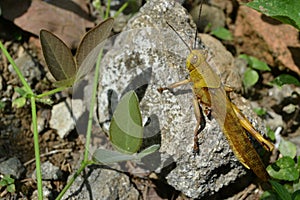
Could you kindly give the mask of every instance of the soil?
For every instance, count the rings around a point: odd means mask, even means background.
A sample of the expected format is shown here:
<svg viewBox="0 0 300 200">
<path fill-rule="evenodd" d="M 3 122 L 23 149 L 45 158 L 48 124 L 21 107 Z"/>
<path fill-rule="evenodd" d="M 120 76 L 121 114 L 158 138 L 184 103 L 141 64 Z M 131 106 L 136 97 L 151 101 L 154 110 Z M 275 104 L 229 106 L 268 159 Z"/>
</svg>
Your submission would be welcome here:
<svg viewBox="0 0 300 200">
<path fill-rule="evenodd" d="M 35 168 L 34 153 L 33 134 L 31 130 L 31 116 L 30 101 L 20 108 L 12 107 L 12 101 L 18 96 L 14 89 L 22 86 L 16 75 L 11 72 L 9 68 L 9 62 L 1 51 L 0 56 L 0 93 L 1 101 L 6 104 L 0 111 L 0 161 L 14 156 L 18 158 L 26 168 L 26 172 L 21 180 L 16 180 L 16 190 L 15 194 L 4 193 L 3 187 L 0 192 L 3 194 L 2 198 L 24 197 L 29 199 L 36 188 L 36 183 L 30 178 Z M 39 139 L 41 158 L 41 162 L 49 161 L 54 165 L 59 167 L 64 173 L 64 181 L 53 182 L 53 191 L 57 192 L 61 190 L 66 182 L 67 177 L 78 162 L 84 149 L 84 142 L 74 129 L 67 138 L 61 139 L 56 132 L 49 127 L 49 121 L 51 113 L 51 106 L 40 103 L 37 106 L 39 116 L 45 119 L 45 126 L 39 135 Z M 295 95 L 290 97 L 286 96 L 279 100 L 273 97 L 269 92 L 271 87 L 265 84 L 281 73 L 288 73 L 298 77 L 296 73 L 286 68 L 281 72 L 277 67 L 275 62 L 271 72 L 261 73 L 259 81 L 253 88 L 244 93 L 245 97 L 254 101 L 261 107 L 271 110 L 281 116 L 283 120 L 284 132 L 285 136 L 295 138 L 300 134 L 299 121 L 299 90 L 294 86 L 289 86 L 290 90 L 294 91 Z M 12 21 L 5 19 L 1 15 L 1 39 L 13 59 L 17 59 L 26 51 L 37 65 L 41 72 L 41 76 L 40 80 L 32 80 L 31 85 L 34 90 L 38 94 L 54 88 L 48 76 L 46 67 L 43 60 L 37 35 L 22 30 L 22 27 L 17 27 Z M 145 197 L 149 195 L 159 199 L 167 198 L 170 199 L 189 199 L 170 186 L 168 191 L 163 191 L 158 188 L 162 182 L 158 183 L 153 179 L 146 177 L 141 178 L 135 177 L 131 177 L 132 181 L 140 192 Z M 251 185 L 236 196 L 246 199 L 258 199 L 256 191 L 257 187 Z M 224 45 L 236 56 L 237 52 L 242 52 L 239 41 L 224 42 Z M 235 15 L 233 13 L 238 13 L 238 7 L 232 6 L 231 16 L 227 13 L 226 8 L 224 8 L 228 23 L 227 27 L 240 26 L 237 24 L 233 24 Z M 54 103 L 62 101 L 70 94 L 63 92 L 61 96 L 55 95 L 51 97 Z M 288 113 L 283 111 L 283 108 L 290 104 L 298 106 L 294 112 Z M 9 36 L 19 33 L 22 35 L 22 40 L 17 40 Z M 187 1 L 186 5 L 190 8 L 193 1 Z M 92 17 L 99 19 L 97 15 Z M 249 42 L 244 39 L 243 43 Z M 88 13 L 92 15 L 95 13 Z"/>
</svg>

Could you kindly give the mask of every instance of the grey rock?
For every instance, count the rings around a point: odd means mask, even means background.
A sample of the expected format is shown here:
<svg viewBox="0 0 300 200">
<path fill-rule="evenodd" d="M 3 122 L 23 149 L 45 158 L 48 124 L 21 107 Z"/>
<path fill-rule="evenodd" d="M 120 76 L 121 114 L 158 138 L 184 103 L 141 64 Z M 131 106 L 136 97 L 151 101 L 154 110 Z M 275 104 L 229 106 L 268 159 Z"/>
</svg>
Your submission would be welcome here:
<svg viewBox="0 0 300 200">
<path fill-rule="evenodd" d="M 61 180 L 63 175 L 63 172 L 56 166 L 51 163 L 52 162 L 47 161 L 43 163 L 42 162 L 41 168 L 42 176 L 42 180 Z M 36 180 L 36 170 L 35 170 L 32 175 L 32 178 Z"/>
<path fill-rule="evenodd" d="M 190 13 L 196 23 L 199 30 L 203 31 L 209 25 L 210 25 L 209 30 L 205 30 L 207 31 L 210 31 L 216 29 L 216 28 L 225 27 L 225 16 L 224 12 L 220 9 L 216 7 L 207 5 L 208 4 L 203 4 L 202 6 L 202 10 L 200 20 L 199 22 L 199 15 L 200 5 L 197 6 L 192 9 Z"/>
<path fill-rule="evenodd" d="M 140 98 L 140 105 L 144 123 L 149 120 L 151 125 L 144 128 L 153 127 L 146 133 L 153 133 L 147 139 L 156 136 L 160 137 L 161 145 L 158 158 L 148 160 L 154 165 L 160 167 L 155 170 L 160 174 L 162 167 L 166 168 L 175 161 L 177 166 L 166 175 L 168 183 L 188 196 L 194 198 L 199 198 L 213 195 L 227 186 L 236 181 L 238 177 L 246 174 L 246 170 L 234 156 L 220 128 L 215 119 L 208 120 L 199 140 L 200 146 L 199 155 L 194 156 L 192 152 L 193 146 L 193 133 L 196 123 L 192 101 L 193 96 L 189 85 L 174 89 L 174 92 L 166 91 L 161 94 L 156 90 L 160 87 L 166 86 L 183 79 L 188 75 L 185 67 L 185 63 L 189 50 L 182 40 L 183 39 L 189 46 L 194 41 L 195 25 L 182 7 L 173 1 L 159 0 L 154 0 L 146 3 L 137 15 L 130 20 L 124 32 L 114 39 L 114 47 L 103 57 L 100 77 L 98 99 L 98 114 L 104 129 L 108 129 L 109 123 L 103 123 L 110 120 L 115 103 L 129 90 L 136 90 Z M 233 88 L 241 88 L 241 81 L 232 56 L 220 42 L 207 35 L 201 35 L 201 40 L 209 49 L 198 43 L 198 48 L 207 49 L 209 56 L 208 62 L 221 77 L 223 83 L 230 85 L 234 83 Z M 244 109 L 245 116 L 253 118 L 254 124 L 258 124 L 255 115 L 247 113 L 248 109 Z M 175 33 L 166 22 L 174 28 L 182 38 Z M 116 99 L 110 98 L 116 95 Z"/>
<path fill-rule="evenodd" d="M 273 87 L 268 90 L 268 96 L 271 96 L 276 102 L 276 104 L 280 104 L 286 98 L 291 97 L 294 91 L 297 91 L 299 94 L 299 89 L 296 89 L 292 87 L 294 86 L 287 84 L 286 84 L 281 87 Z"/>
<path fill-rule="evenodd" d="M 278 114 L 272 110 L 268 110 L 268 113 L 266 121 L 266 125 L 272 129 L 273 130 L 274 130 L 279 127 L 283 127 L 284 126 L 284 122 L 281 115 Z"/>
<path fill-rule="evenodd" d="M 76 99 L 72 100 L 72 105 L 70 99 L 67 99 L 67 100 L 58 104 L 54 105 L 51 112 L 50 127 L 57 130 L 58 135 L 62 138 L 66 137 L 74 128 L 76 119 L 78 119 L 85 109 L 83 105 L 83 103 L 80 99 Z M 72 112 L 72 107 L 76 107 L 78 109 L 74 110 L 77 112 Z"/>
<path fill-rule="evenodd" d="M 25 172 L 25 168 L 22 164 L 18 158 L 14 157 L 12 157 L 0 163 L 0 173 L 6 175 L 11 175 L 13 177 L 17 179 L 21 178 L 22 174 Z"/>
<path fill-rule="evenodd" d="M 43 184 L 43 188 L 42 186 L 43 192 L 43 199 L 47 200 L 54 199 L 54 197 L 52 192 L 53 188 L 49 187 L 49 183 L 49 182 L 45 182 L 47 183 L 48 183 L 47 186 L 44 181 Z M 32 200 L 39 200 L 38 195 L 38 190 L 35 190 L 32 194 L 30 198 Z"/>
<path fill-rule="evenodd" d="M 18 66 L 22 74 L 29 83 L 31 84 L 33 80 L 39 81 L 41 78 L 41 72 L 38 65 L 28 53 L 25 53 L 15 60 L 16 65 Z M 9 70 L 13 73 L 15 74 L 15 72 L 12 67 L 13 66 L 9 65 Z"/>
<path fill-rule="evenodd" d="M 78 176 L 77 178 L 70 188 L 63 197 L 62 199 L 74 200 L 89 199 L 113 200 L 117 199 L 124 200 L 136 200 L 141 199 L 139 193 L 135 188 L 130 182 L 129 177 L 124 174 L 120 173 L 116 171 L 95 166 L 88 167 L 84 176 Z"/>
</svg>

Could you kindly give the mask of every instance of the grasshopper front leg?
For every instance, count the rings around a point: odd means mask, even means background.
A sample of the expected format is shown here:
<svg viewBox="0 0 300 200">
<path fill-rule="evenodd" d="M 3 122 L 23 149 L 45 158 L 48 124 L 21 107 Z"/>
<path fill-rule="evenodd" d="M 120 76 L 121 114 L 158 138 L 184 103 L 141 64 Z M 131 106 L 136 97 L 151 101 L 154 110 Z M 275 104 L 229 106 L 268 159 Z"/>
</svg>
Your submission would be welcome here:
<svg viewBox="0 0 300 200">
<path fill-rule="evenodd" d="M 159 93 L 161 93 L 165 90 L 169 90 L 180 86 L 185 85 L 191 82 L 190 79 L 184 79 L 186 80 L 179 81 L 172 84 L 166 87 L 161 87 L 157 89 Z"/>
</svg>

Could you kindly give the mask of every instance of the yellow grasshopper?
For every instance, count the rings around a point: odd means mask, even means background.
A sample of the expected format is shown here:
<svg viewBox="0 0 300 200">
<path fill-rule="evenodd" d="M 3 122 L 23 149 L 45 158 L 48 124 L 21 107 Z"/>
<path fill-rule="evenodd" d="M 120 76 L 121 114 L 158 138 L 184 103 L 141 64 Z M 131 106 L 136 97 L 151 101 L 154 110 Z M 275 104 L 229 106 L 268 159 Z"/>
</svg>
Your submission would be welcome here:
<svg viewBox="0 0 300 200">
<path fill-rule="evenodd" d="M 263 163 L 247 135 L 246 130 L 268 151 L 272 151 L 274 147 L 272 143 L 262 137 L 255 129 L 249 121 L 230 100 L 227 94 L 233 90 L 229 87 L 222 85 L 220 78 L 213 70 L 207 61 L 207 54 L 204 50 L 196 49 L 191 49 L 178 34 L 171 25 L 169 25 L 182 40 L 185 45 L 190 49 L 190 53 L 187 58 L 186 62 L 186 66 L 190 76 L 188 79 L 171 84 L 170 86 L 158 89 L 160 92 L 183 85 L 190 83 L 194 84 L 192 88 L 194 98 L 193 102 L 194 106 L 194 110 L 197 122 L 194 132 L 194 153 L 199 152 L 198 135 L 204 127 L 201 127 L 203 113 L 201 113 L 201 108 L 204 110 L 206 115 L 211 114 L 216 119 L 227 139 L 233 152 L 238 159 L 246 168 L 251 169 L 262 181 L 267 181 L 269 177 L 266 171 Z M 202 4 L 199 10 L 201 14 L 201 10 Z"/>
</svg>

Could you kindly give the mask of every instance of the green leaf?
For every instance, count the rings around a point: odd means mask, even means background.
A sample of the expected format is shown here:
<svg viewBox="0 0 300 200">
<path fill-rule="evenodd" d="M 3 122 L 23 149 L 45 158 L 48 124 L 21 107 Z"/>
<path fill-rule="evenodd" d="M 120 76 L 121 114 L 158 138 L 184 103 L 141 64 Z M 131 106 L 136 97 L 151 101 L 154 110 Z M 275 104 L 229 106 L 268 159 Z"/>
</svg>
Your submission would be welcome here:
<svg viewBox="0 0 300 200">
<path fill-rule="evenodd" d="M 142 158 L 153 153 L 159 149 L 160 147 L 160 145 L 156 144 L 158 145 L 153 145 L 145 149 L 139 153 L 138 152 L 137 157 L 141 159 Z"/>
<path fill-rule="evenodd" d="M 275 181 L 270 180 L 269 182 L 271 183 L 272 187 L 277 193 L 282 200 L 292 200 L 291 195 L 283 186 Z"/>
<path fill-rule="evenodd" d="M 93 161 L 97 163 L 104 164 L 111 164 L 119 162 L 128 161 L 139 161 L 144 157 L 148 155 L 153 153 L 159 149 L 160 145 L 153 145 L 151 146 L 139 153 L 130 155 L 115 151 L 108 150 L 104 149 L 98 149 L 94 152 L 93 157 Z"/>
<path fill-rule="evenodd" d="M 239 54 L 239 58 L 241 58 L 247 61 L 248 64 L 251 68 L 263 71 L 271 71 L 271 70 L 265 62 L 261 61 L 260 60 L 256 58 L 245 54 L 241 54 L 240 56 Z"/>
<path fill-rule="evenodd" d="M 246 88 L 248 88 L 256 84 L 259 78 L 259 77 L 258 73 L 254 70 L 253 70 L 250 68 L 248 68 L 245 72 L 243 78 L 243 83 Z"/>
<path fill-rule="evenodd" d="M 15 180 L 14 179 L 9 176 L 11 175 L 4 175 L 2 179 L 0 181 L 0 186 L 2 187 L 7 186 L 13 184 Z"/>
<path fill-rule="evenodd" d="M 243 59 L 247 62 L 248 65 L 251 61 L 248 55 L 244 54 L 241 54 L 237 57 Z"/>
<path fill-rule="evenodd" d="M 292 184 L 293 190 L 294 192 L 298 192 L 299 194 L 300 190 L 300 185 L 299 178 L 297 181 L 293 182 L 293 186 Z"/>
<path fill-rule="evenodd" d="M 39 99 L 41 98 L 36 98 L 36 101 L 44 104 L 51 105 L 49 106 L 53 105 L 54 102 L 50 99 L 41 99 L 43 98 Z"/>
<path fill-rule="evenodd" d="M 23 107 L 26 103 L 26 98 L 24 97 L 20 97 L 16 99 L 12 102 L 12 106 L 18 108 L 19 108 Z"/>
<path fill-rule="evenodd" d="M 261 61 L 258 59 L 254 57 L 250 56 L 249 55 L 250 63 L 249 62 L 251 68 L 252 67 L 254 69 L 260 70 L 263 71 L 271 71 L 271 70 L 265 62 Z"/>
<path fill-rule="evenodd" d="M 260 200 L 280 200 L 278 197 L 278 195 L 272 191 L 266 191 L 260 196 Z"/>
<path fill-rule="evenodd" d="M 4 109 L 6 104 L 5 102 L 1 101 L 0 102 L 0 110 Z"/>
<path fill-rule="evenodd" d="M 295 27 L 299 30 L 300 30 L 300 17 L 299 13 L 300 7 L 299 0 L 267 0 L 269 1 L 263 0 L 255 0 L 253 1 L 246 4 L 246 5 L 266 15 L 274 18 L 284 23 L 289 24 Z"/>
<path fill-rule="evenodd" d="M 267 167 L 267 171 L 270 175 L 271 177 L 279 180 L 294 181 L 298 179 L 299 179 L 299 173 L 294 162 L 292 158 L 286 156 L 279 159 L 274 164 L 270 165 Z"/>
<path fill-rule="evenodd" d="M 9 185 L 8 184 L 7 188 L 6 188 L 9 193 L 14 193 L 15 191 L 15 185 L 13 184 Z"/>
<path fill-rule="evenodd" d="M 28 92 L 23 88 L 17 87 L 14 88 L 15 92 L 17 92 L 20 96 L 25 97 Z"/>
<path fill-rule="evenodd" d="M 284 156 L 288 156 L 292 158 L 294 158 L 296 156 L 297 150 L 296 145 L 289 141 L 282 139 L 281 140 L 279 146 L 279 150 L 282 155 Z"/>
<path fill-rule="evenodd" d="M 297 159 L 297 168 L 300 173 L 300 156 L 298 156 Z M 299 181 L 300 181 L 300 180 L 299 179 Z M 300 189 L 300 188 L 299 187 L 299 189 Z"/>
<path fill-rule="evenodd" d="M 115 151 L 108 150 L 104 149 L 98 149 L 94 152 L 93 157 L 93 161 L 97 163 L 104 164 L 111 164 L 119 162 L 127 161 L 132 160 L 136 160 L 138 159 L 136 155 L 130 155 Z"/>
<path fill-rule="evenodd" d="M 255 108 L 253 109 L 255 113 L 259 116 L 263 116 L 266 115 L 267 111 L 265 109 L 261 108 Z"/>
<path fill-rule="evenodd" d="M 295 200 L 300 200 L 300 190 L 295 191 L 292 195 L 292 199 Z"/>
<path fill-rule="evenodd" d="M 273 80 L 271 81 L 271 85 L 272 84 L 276 85 L 280 87 L 285 84 L 293 84 L 297 86 L 300 86 L 300 83 L 298 79 L 288 74 L 282 74 L 280 75 Z"/>
<path fill-rule="evenodd" d="M 1 179 L 0 182 L 0 187 L 3 187 L 8 185 L 6 180 L 5 179 Z"/>
<path fill-rule="evenodd" d="M 117 106 L 115 111 L 110 125 L 109 132 L 110 140 L 115 148 L 119 151 L 125 153 L 131 154 L 137 152 L 141 146 L 143 137 L 143 133 L 142 118 L 140 112 L 138 99 L 136 95 L 133 91 L 130 91 L 124 95 Z"/>
<path fill-rule="evenodd" d="M 267 135 L 273 142 L 275 139 L 275 132 L 269 127 L 267 127 Z"/>
<path fill-rule="evenodd" d="M 12 184 L 16 181 L 14 179 L 9 176 L 11 175 L 6 175 L 5 178 L 8 184 Z"/>
<path fill-rule="evenodd" d="M 211 34 L 216 36 L 216 37 L 221 39 L 224 40 L 232 40 L 233 38 L 231 32 L 227 29 L 226 29 L 223 27 L 219 27 L 211 31 Z"/>
<path fill-rule="evenodd" d="M 285 157 L 280 158 L 276 161 L 276 165 L 279 167 L 283 169 L 284 168 L 286 168 L 295 167 L 295 163 L 293 159 L 292 158 L 288 156 L 283 156 Z"/>
</svg>

